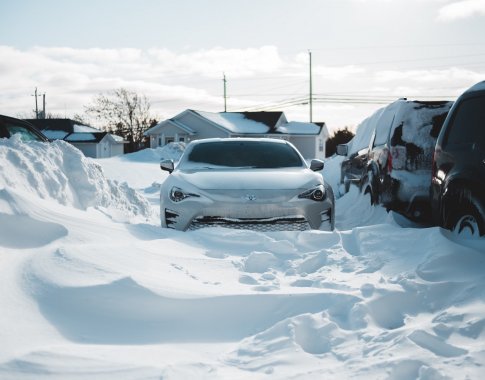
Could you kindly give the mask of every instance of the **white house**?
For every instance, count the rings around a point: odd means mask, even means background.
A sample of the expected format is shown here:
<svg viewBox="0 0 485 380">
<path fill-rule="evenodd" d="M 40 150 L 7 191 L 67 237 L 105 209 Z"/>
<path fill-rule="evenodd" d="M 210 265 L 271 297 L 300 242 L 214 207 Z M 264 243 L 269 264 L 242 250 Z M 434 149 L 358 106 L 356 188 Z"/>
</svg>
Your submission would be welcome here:
<svg viewBox="0 0 485 380">
<path fill-rule="evenodd" d="M 266 137 L 284 139 L 294 144 L 306 159 L 316 158 L 325 159 L 325 143 L 329 136 L 325 123 L 288 122 L 283 112 L 223 112 L 217 113 L 198 111 L 188 109 L 170 119 L 162 121 L 144 133 L 150 138 L 150 147 L 154 148 L 165 145 L 171 142 L 189 142 L 193 140 L 218 137 L 222 138 L 235 137 Z"/>
<path fill-rule="evenodd" d="M 118 155 L 124 154 L 124 146 L 127 142 L 122 137 L 108 133 L 70 119 L 29 119 L 28 121 L 40 130 L 45 136 L 51 140 L 63 140 L 68 142 L 81 150 L 86 157 L 99 158 L 106 158 Z"/>
</svg>

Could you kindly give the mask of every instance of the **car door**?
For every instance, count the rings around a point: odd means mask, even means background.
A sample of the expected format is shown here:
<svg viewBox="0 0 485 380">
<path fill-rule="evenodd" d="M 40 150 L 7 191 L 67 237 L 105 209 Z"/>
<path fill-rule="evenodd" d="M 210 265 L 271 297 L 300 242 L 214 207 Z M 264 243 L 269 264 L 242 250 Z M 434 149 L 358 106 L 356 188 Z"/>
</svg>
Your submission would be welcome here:
<svg viewBox="0 0 485 380">
<path fill-rule="evenodd" d="M 445 186 L 449 183 L 457 179 L 464 179 L 469 184 L 470 190 L 475 194 L 482 194 L 482 198 L 485 198 L 483 192 L 485 189 L 485 95 L 464 98 L 459 105 L 447 130 L 444 138 L 442 151 L 437 169 L 446 175 L 446 181 Z"/>
</svg>

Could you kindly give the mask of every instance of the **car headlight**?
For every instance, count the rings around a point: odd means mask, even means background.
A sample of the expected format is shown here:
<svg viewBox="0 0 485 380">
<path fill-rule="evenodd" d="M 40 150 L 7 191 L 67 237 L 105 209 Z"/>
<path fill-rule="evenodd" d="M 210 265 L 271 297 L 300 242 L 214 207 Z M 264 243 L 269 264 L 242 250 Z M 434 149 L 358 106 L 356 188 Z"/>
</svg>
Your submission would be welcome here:
<svg viewBox="0 0 485 380">
<path fill-rule="evenodd" d="M 185 191 L 179 188 L 174 186 L 171 190 L 169 194 L 170 199 L 174 202 L 179 202 L 187 198 L 192 197 L 200 197 L 199 195 L 192 193 L 185 192 Z"/>
<path fill-rule="evenodd" d="M 305 191 L 298 195 L 298 198 L 302 198 L 309 199 L 316 201 L 322 201 L 326 198 L 326 194 L 325 189 L 323 185 L 319 185 L 315 187 L 306 191 Z"/>
</svg>

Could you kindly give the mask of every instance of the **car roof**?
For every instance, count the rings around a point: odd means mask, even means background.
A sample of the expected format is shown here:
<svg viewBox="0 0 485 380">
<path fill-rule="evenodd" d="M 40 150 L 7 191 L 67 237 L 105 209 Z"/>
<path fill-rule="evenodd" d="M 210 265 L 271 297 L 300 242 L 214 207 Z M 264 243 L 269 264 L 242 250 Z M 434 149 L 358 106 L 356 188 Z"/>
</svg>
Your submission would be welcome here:
<svg viewBox="0 0 485 380">
<path fill-rule="evenodd" d="M 465 91 L 465 94 L 472 92 L 483 91 L 485 91 L 485 80 L 474 85 Z"/>
</svg>

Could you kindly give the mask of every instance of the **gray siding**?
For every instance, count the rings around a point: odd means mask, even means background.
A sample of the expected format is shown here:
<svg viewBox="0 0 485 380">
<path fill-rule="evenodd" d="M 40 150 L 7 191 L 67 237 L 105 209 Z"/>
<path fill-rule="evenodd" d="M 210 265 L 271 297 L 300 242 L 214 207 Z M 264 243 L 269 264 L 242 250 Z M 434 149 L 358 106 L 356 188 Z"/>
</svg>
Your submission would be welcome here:
<svg viewBox="0 0 485 380">
<path fill-rule="evenodd" d="M 124 154 L 124 144 L 115 144 L 111 145 L 111 156 L 115 156 Z"/>
<path fill-rule="evenodd" d="M 315 136 L 291 136 L 289 140 L 294 146 L 298 149 L 305 159 L 309 159 L 318 158 L 317 155 L 315 143 Z"/>
<path fill-rule="evenodd" d="M 97 143 L 70 143 L 73 145 L 77 148 L 82 151 L 85 156 L 88 157 L 97 158 Z"/>
</svg>

